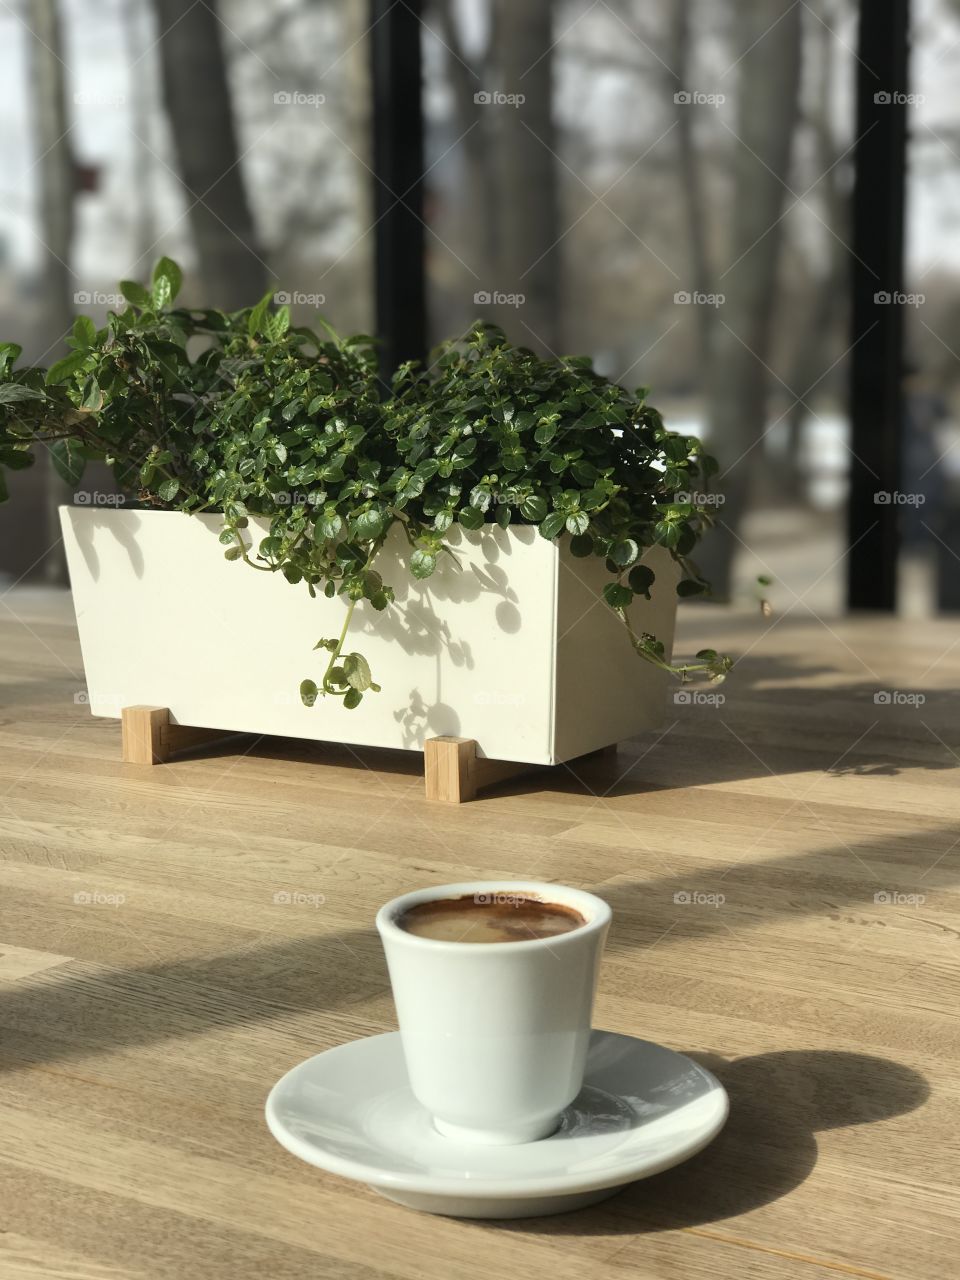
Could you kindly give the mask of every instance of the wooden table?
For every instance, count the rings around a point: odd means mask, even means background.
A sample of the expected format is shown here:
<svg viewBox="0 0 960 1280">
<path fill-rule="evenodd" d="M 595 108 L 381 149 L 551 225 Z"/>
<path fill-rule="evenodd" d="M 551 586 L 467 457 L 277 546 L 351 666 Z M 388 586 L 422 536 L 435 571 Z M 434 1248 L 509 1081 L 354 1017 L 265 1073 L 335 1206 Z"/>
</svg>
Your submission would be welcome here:
<svg viewBox="0 0 960 1280">
<path fill-rule="evenodd" d="M 586 765 L 580 781 L 563 769 L 496 789 L 459 808 L 426 803 L 417 758 L 277 741 L 148 769 L 120 763 L 118 724 L 89 717 L 68 597 L 18 590 L 0 599 L 3 699 L 0 715 L 0 942 L 0 1276 L 95 1280 L 335 1277 L 339 1280 L 622 1277 L 835 1280 L 837 1276 L 945 1279 L 958 1269 L 960 835 L 958 686 L 960 639 L 955 622 L 821 621 L 800 606 L 773 620 L 694 607 L 682 610 L 681 649 L 715 641 L 744 656 L 718 704 L 672 705 L 666 732 Z M 577 1215 L 496 1225 L 424 1217 L 299 1163 L 267 1135 L 261 1108 L 270 1085 L 295 1062 L 326 1047 L 396 1025 L 372 917 L 379 903 L 410 887 L 467 878 L 550 877 L 602 893 L 616 914 L 596 1012 L 599 1026 L 654 1039 L 697 1056 L 723 1078 L 734 1104 L 726 1132 L 696 1160 Z M 681 895 L 723 895 L 720 907 L 681 901 Z M 921 706 L 892 695 L 925 694 Z"/>
</svg>

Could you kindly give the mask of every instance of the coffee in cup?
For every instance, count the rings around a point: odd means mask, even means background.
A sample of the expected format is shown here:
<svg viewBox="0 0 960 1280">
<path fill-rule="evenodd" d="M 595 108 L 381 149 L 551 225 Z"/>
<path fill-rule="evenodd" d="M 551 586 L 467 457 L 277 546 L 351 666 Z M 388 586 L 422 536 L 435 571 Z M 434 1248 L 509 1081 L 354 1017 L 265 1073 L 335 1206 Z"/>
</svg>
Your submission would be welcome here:
<svg viewBox="0 0 960 1280">
<path fill-rule="evenodd" d="M 501 888 L 492 892 L 461 895 L 453 898 L 431 900 L 414 905 L 396 919 L 400 928 L 419 937 L 471 944 L 492 944 L 535 940 L 565 934 L 584 925 L 587 919 L 572 907 L 523 893 L 510 892 Z"/>
<path fill-rule="evenodd" d="M 611 918 L 610 906 L 594 895 L 557 884 L 525 882 L 469 882 L 416 891 L 388 902 L 377 915 L 396 1006 L 410 1088 L 441 1134 L 468 1143 L 509 1145 L 535 1141 L 552 1133 L 582 1086 L 600 958 Z"/>
</svg>

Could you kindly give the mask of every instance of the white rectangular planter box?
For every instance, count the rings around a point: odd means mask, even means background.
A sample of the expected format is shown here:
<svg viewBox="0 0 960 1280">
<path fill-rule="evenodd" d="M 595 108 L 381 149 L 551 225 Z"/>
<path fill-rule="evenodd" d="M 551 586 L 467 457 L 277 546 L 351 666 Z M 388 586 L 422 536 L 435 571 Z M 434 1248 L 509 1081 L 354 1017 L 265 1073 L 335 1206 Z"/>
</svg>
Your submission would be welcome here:
<svg viewBox="0 0 960 1280">
<path fill-rule="evenodd" d="M 313 709 L 302 705 L 298 691 L 302 678 L 318 679 L 328 656 L 311 648 L 319 638 L 339 635 L 345 607 L 343 599 L 310 598 L 305 586 L 224 558 L 220 516 L 64 506 L 60 512 L 92 713 L 117 718 L 124 706 L 146 704 L 168 707 L 173 724 L 421 751 L 425 739 L 443 734 L 474 738 L 485 757 L 534 764 L 556 764 L 656 727 L 663 721 L 667 675 L 635 655 L 621 621 L 600 597 L 608 575 L 600 558 L 578 559 L 528 526 L 454 533 L 456 559 L 444 554 L 433 577 L 421 583 L 405 567 L 411 550 L 399 528 L 393 530 L 375 566 L 396 593 L 396 603 L 380 614 L 364 602 L 356 610 L 345 650 L 363 652 L 383 692 L 366 694 L 360 707 L 347 711 L 337 698 L 319 698 Z M 653 632 L 671 653 L 675 618 L 677 569 L 669 554 L 655 548 L 646 558 L 658 575 L 650 602 L 638 599 L 630 613 L 636 630 Z M 269 522 L 250 520 L 255 549 Z"/>
</svg>

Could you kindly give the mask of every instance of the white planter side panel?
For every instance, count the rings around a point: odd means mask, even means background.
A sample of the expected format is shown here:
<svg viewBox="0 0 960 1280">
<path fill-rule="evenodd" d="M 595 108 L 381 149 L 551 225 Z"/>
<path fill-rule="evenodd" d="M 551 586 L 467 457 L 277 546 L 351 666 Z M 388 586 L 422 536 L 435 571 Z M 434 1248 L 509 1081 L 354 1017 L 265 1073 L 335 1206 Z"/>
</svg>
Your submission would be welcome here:
<svg viewBox="0 0 960 1280">
<path fill-rule="evenodd" d="M 488 757 L 548 765 L 656 725 L 662 708 L 662 685 L 653 669 L 633 656 L 616 616 L 601 602 L 581 616 L 580 602 L 606 581 L 601 561 L 570 561 L 583 583 L 561 568 L 567 558 L 529 527 L 457 533 L 454 559 L 445 554 L 435 575 L 419 584 L 405 568 L 410 550 L 400 529 L 393 530 L 376 566 L 398 598 L 383 614 L 358 605 L 346 646 L 364 653 L 383 692 L 367 694 L 359 708 L 347 712 L 338 699 L 320 698 L 312 709 L 302 706 L 297 688 L 303 678 L 319 679 L 326 655 L 312 650 L 317 639 L 339 635 L 345 606 L 341 599 L 310 598 L 305 586 L 224 559 L 220 516 L 64 507 L 60 511 L 92 713 L 117 718 L 125 705 L 146 704 L 168 706 L 174 721 L 186 725 L 393 748 L 422 749 L 425 737 L 448 734 L 474 738 Z M 574 651 L 588 645 L 598 675 L 586 678 L 596 696 L 584 697 L 584 675 Z M 255 548 L 268 522 L 250 521 Z M 664 606 L 672 627 L 673 586 Z M 599 689 L 604 672 L 612 679 L 608 692 Z"/>
<path fill-rule="evenodd" d="M 564 544 L 559 553 L 558 624 L 556 676 L 555 755 L 558 763 L 660 726 L 664 721 L 667 687 L 672 678 L 636 655 L 621 619 L 604 601 L 601 589 L 612 579 L 599 557 L 576 558 Z M 643 559 L 657 574 L 650 601 L 636 599 L 629 612 L 636 633 L 650 632 L 663 642 L 668 660 L 672 652 L 677 603 L 675 588 L 680 570 L 667 551 L 655 547 Z"/>
</svg>

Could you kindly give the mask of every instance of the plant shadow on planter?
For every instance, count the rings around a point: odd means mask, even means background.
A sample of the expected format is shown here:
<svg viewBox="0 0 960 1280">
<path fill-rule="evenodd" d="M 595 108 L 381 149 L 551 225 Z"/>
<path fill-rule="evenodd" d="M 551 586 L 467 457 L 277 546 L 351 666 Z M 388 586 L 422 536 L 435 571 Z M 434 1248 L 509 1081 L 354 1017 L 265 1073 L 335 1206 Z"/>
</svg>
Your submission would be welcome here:
<svg viewBox="0 0 960 1280">
<path fill-rule="evenodd" d="M 468 572 L 460 569 L 454 556 L 463 539 L 457 530 L 450 540 L 454 555 L 441 555 L 438 569 L 425 584 L 417 581 L 409 571 L 409 552 L 398 556 L 398 571 L 393 582 L 396 606 L 380 612 L 365 603 L 357 610 L 354 630 L 360 634 L 376 634 L 414 655 L 436 655 L 435 683 L 429 692 L 418 686 L 410 691 L 408 705 L 393 714 L 401 727 L 405 747 L 417 749 L 426 737 L 463 734 L 462 712 L 443 700 L 443 668 L 446 662 L 471 670 L 476 666 L 470 640 L 455 636 L 448 621 L 439 617 L 432 605 L 433 599 L 461 603 L 474 602 L 482 595 L 499 597 L 494 616 L 499 630 L 514 635 L 522 626 L 517 594 L 510 586 L 507 571 L 497 562 L 511 552 L 512 542 L 499 528 L 495 534 L 483 535 L 479 542 L 485 558 L 483 565 L 470 564 Z M 479 644 L 496 643 L 495 635 L 475 637 Z"/>
<path fill-rule="evenodd" d="M 637 1235 L 709 1224 L 750 1212 L 785 1196 L 802 1184 L 816 1166 L 818 1131 L 872 1123 L 916 1110 L 928 1099 L 931 1090 L 923 1076 L 908 1066 L 877 1057 L 845 1052 L 803 1050 L 768 1053 L 729 1061 L 716 1055 L 689 1054 L 719 1078 L 730 1095 L 731 1111 L 726 1127 L 710 1146 L 692 1160 L 656 1176 L 630 1185 L 609 1201 L 564 1216 L 497 1222 L 497 1229 L 548 1235 Z"/>
<path fill-rule="evenodd" d="M 138 521 L 136 512 L 111 507 L 102 509 L 102 518 L 89 521 L 75 528 L 76 542 L 92 579 L 98 582 L 100 575 L 100 562 L 94 545 L 99 529 L 116 540 L 128 553 L 131 569 L 138 579 L 144 577 L 145 563 L 142 551 L 137 540 Z M 91 509 L 85 504 L 78 504 L 85 512 Z M 120 520 L 115 517 L 121 512 L 124 518 Z"/>
</svg>

